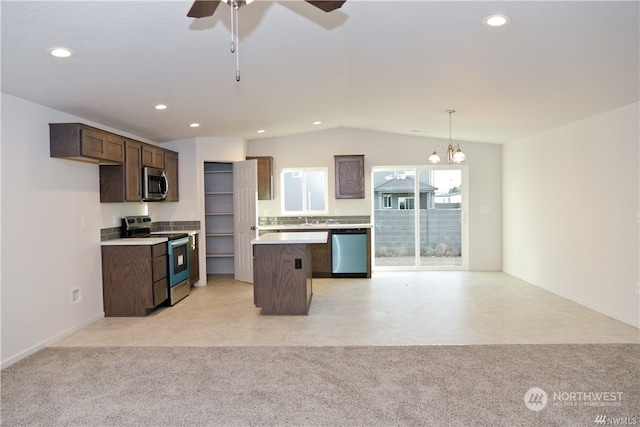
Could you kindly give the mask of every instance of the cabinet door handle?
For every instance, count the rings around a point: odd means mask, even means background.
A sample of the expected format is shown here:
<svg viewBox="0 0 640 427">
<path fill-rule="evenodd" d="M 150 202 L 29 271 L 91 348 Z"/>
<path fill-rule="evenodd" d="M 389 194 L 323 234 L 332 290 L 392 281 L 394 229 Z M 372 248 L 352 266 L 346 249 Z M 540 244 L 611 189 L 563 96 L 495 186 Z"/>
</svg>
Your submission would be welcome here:
<svg viewBox="0 0 640 427">
<path fill-rule="evenodd" d="M 250 229 L 252 230 L 256 230 L 256 226 L 251 226 Z"/>
</svg>

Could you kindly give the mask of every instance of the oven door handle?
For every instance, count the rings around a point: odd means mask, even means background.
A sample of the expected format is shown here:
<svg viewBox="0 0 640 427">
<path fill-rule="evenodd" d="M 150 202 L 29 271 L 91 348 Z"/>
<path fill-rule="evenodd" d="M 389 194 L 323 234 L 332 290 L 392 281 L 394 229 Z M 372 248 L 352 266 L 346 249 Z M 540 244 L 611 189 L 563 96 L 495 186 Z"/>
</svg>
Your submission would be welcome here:
<svg viewBox="0 0 640 427">
<path fill-rule="evenodd" d="M 176 240 L 170 240 L 169 242 L 170 246 L 175 247 L 189 244 L 189 239 L 188 237 L 184 237 Z"/>
</svg>

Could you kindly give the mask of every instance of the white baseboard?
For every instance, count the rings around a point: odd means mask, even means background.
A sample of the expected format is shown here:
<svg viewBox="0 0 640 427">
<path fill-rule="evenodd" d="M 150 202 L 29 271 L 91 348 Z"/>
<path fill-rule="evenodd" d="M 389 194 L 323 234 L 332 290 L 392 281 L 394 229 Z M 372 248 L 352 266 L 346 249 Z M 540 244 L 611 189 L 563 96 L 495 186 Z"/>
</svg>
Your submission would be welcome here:
<svg viewBox="0 0 640 427">
<path fill-rule="evenodd" d="M 40 350 L 61 339 L 72 334 L 73 333 L 104 317 L 104 312 L 103 312 L 73 327 L 51 337 L 11 357 L 0 364 L 0 369 L 4 369 L 9 366 L 30 355 L 35 353 Z"/>
</svg>

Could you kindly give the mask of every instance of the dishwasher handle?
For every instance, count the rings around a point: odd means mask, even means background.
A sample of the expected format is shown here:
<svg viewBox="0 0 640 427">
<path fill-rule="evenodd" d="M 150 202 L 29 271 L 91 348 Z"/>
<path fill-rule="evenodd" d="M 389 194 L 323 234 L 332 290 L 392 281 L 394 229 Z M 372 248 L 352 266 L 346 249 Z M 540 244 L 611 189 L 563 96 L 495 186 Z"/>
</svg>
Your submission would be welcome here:
<svg viewBox="0 0 640 427">
<path fill-rule="evenodd" d="M 363 228 L 355 228 L 351 229 L 333 229 L 330 234 L 366 234 L 367 230 Z"/>
</svg>

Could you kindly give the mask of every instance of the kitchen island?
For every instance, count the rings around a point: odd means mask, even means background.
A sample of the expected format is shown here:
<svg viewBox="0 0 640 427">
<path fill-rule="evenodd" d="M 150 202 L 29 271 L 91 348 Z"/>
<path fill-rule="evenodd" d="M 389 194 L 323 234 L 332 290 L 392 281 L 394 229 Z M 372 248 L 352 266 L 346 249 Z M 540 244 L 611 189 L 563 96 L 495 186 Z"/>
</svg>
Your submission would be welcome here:
<svg viewBox="0 0 640 427">
<path fill-rule="evenodd" d="M 298 224 L 259 224 L 259 233 L 286 232 L 299 232 L 324 231 L 328 233 L 327 242 L 320 244 L 311 244 L 312 260 L 312 274 L 314 278 L 348 277 L 371 278 L 372 268 L 371 235 L 372 223 L 340 223 L 333 221 L 323 221 Z M 341 272 L 338 266 L 342 261 L 340 256 L 341 252 L 335 251 L 334 236 L 343 234 L 363 234 L 366 240 L 359 248 L 349 251 L 349 255 L 353 255 L 367 266 L 363 269 L 345 272 Z"/>
<path fill-rule="evenodd" d="M 308 314 L 312 293 L 311 244 L 327 243 L 328 232 L 286 232 L 284 233 L 268 233 L 260 236 L 252 241 L 253 253 L 254 295 L 254 304 L 262 309 L 262 314 L 269 315 L 287 315 Z"/>
</svg>

